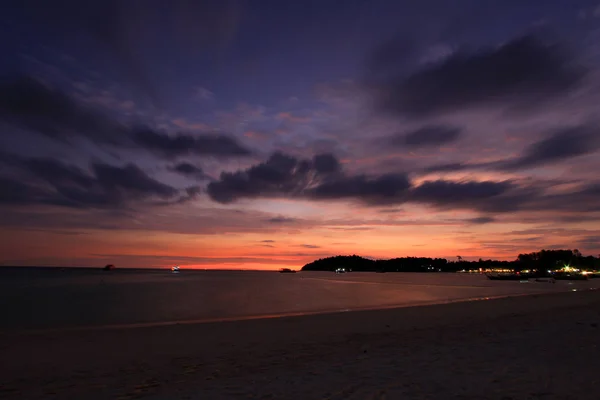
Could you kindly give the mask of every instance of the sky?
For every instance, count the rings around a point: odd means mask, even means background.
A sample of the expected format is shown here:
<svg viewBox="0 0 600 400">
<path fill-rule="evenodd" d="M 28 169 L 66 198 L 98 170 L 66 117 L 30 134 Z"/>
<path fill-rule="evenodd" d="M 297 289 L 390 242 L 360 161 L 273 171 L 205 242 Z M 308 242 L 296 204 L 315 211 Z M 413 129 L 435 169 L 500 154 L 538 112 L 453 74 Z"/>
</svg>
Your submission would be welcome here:
<svg viewBox="0 0 600 400">
<path fill-rule="evenodd" d="M 354 0 L 250 1 L 135 0 L 73 1 L 6 0 L 0 10 L 0 265 L 167 267 L 175 264 L 199 268 L 297 268 L 315 259 L 343 253 L 375 258 L 414 256 L 514 260 L 519 253 L 558 248 L 579 249 L 585 256 L 600 254 L 600 3 L 596 0 L 430 0 L 412 1 Z"/>
</svg>

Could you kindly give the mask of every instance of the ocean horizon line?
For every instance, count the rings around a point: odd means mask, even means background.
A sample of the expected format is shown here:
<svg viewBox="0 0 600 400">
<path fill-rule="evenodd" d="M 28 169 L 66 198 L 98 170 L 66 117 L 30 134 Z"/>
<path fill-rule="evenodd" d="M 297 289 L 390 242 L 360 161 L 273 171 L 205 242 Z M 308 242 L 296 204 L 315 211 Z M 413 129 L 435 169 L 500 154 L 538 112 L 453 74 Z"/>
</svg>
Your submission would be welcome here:
<svg viewBox="0 0 600 400">
<path fill-rule="evenodd" d="M 74 266 L 38 265 L 34 266 L 30 265 L 0 265 L 0 269 L 62 269 L 85 270 L 102 270 L 105 266 Z M 249 268 L 208 268 L 190 267 L 179 264 L 178 266 L 187 271 L 243 271 L 266 272 L 278 271 L 282 268 L 261 269 Z M 117 267 L 113 271 L 117 270 L 121 271 L 125 270 L 130 271 L 161 271 L 170 270 L 171 266 L 157 267 Z"/>
</svg>

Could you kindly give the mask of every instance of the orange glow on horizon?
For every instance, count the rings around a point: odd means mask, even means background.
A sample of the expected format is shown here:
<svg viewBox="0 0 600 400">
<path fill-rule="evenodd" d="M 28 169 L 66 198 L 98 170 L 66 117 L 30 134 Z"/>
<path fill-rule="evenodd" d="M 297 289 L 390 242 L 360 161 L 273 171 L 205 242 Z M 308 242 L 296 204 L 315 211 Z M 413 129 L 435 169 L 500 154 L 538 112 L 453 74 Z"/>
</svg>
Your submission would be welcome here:
<svg viewBox="0 0 600 400">
<path fill-rule="evenodd" d="M 515 221 L 510 215 L 499 215 L 492 224 L 473 224 L 464 221 L 481 216 L 469 211 L 443 211 L 412 204 L 382 207 L 368 207 L 354 202 L 316 202 L 277 199 L 273 200 L 247 201 L 240 205 L 209 208 L 194 205 L 164 213 L 137 219 L 135 223 L 155 229 L 116 229 L 110 230 L 76 229 L 49 230 L 45 229 L 0 229 L 0 265 L 63 266 L 81 266 L 100 267 L 110 263 L 120 267 L 145 268 L 169 268 L 174 265 L 203 269 L 261 269 L 276 270 L 282 268 L 300 269 L 303 265 L 316 259 L 337 255 L 356 255 L 382 259 L 411 256 L 456 259 L 457 254 L 466 259 L 491 259 L 512 260 L 520 253 L 535 251 L 561 243 L 572 246 L 583 238 L 600 234 L 593 222 L 577 222 L 550 230 L 542 225 Z M 530 216 L 542 220 L 546 219 L 543 213 L 530 212 Z M 215 229 L 203 230 L 203 223 L 215 225 Z M 180 225 L 191 233 L 175 233 Z M 281 216 L 282 221 L 271 222 L 270 218 Z M 553 218 L 564 214 L 553 213 Z M 165 231 L 156 230 L 156 225 Z"/>
<path fill-rule="evenodd" d="M 121 267 L 144 268 L 169 268 L 177 264 L 183 268 L 206 269 L 234 269 L 277 270 L 281 268 L 299 269 L 305 264 L 317 259 L 335 255 L 348 255 L 353 254 L 380 259 L 411 256 L 439 257 L 453 259 L 459 254 L 465 259 L 473 258 L 514 259 L 518 253 L 538 250 L 543 247 L 543 242 L 538 246 L 516 241 L 514 247 L 490 247 L 486 243 L 487 238 L 498 237 L 498 227 L 493 228 L 483 225 L 460 234 L 461 226 L 391 226 L 358 227 L 357 231 L 343 226 L 340 232 L 327 227 L 317 228 L 290 235 L 239 234 L 235 235 L 189 235 L 166 233 L 127 231 L 108 232 L 102 231 L 90 231 L 81 235 L 28 231 L 1 232 L 3 258 L 0 262 L 4 265 L 84 266 L 99 267 L 110 263 Z M 506 225 L 507 232 L 518 230 L 516 226 Z"/>
</svg>

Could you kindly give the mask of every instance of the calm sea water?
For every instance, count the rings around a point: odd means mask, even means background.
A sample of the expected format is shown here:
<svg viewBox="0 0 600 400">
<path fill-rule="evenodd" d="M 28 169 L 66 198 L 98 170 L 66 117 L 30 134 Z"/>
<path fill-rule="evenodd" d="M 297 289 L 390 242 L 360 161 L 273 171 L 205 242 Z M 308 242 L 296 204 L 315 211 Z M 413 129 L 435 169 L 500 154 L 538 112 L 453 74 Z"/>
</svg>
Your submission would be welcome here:
<svg viewBox="0 0 600 400">
<path fill-rule="evenodd" d="M 325 272 L 303 272 L 292 274 L 256 271 L 197 271 L 183 270 L 177 274 L 161 270 L 119 270 L 108 272 L 99 270 L 40 268 L 0 268 L 0 330 L 64 328 L 200 320 L 210 320 L 332 311 L 349 311 L 358 309 L 446 302 L 467 299 L 559 291 L 580 290 L 600 286 L 600 279 L 579 282 L 529 283 L 491 281 L 478 274 L 359 273 L 337 274 Z"/>
</svg>

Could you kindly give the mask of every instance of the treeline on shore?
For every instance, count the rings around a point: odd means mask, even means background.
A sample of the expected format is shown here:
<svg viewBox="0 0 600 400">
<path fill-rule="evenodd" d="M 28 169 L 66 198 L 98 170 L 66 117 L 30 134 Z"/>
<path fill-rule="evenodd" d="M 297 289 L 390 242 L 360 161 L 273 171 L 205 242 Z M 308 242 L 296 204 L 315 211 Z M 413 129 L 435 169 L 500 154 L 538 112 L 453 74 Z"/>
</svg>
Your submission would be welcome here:
<svg viewBox="0 0 600 400">
<path fill-rule="evenodd" d="M 347 270 L 363 272 L 451 272 L 496 269 L 509 269 L 517 271 L 528 270 L 555 270 L 562 269 L 566 265 L 584 270 L 594 270 L 600 268 L 600 257 L 584 256 L 577 250 L 542 250 L 537 252 L 521 254 L 513 261 L 484 260 L 472 261 L 463 260 L 459 255 L 455 261 L 450 261 L 444 258 L 410 257 L 405 257 L 382 260 L 375 260 L 355 255 L 345 256 L 341 255 L 316 260 L 303 266 L 301 271 L 334 271 L 339 268 L 343 268 Z"/>
</svg>

